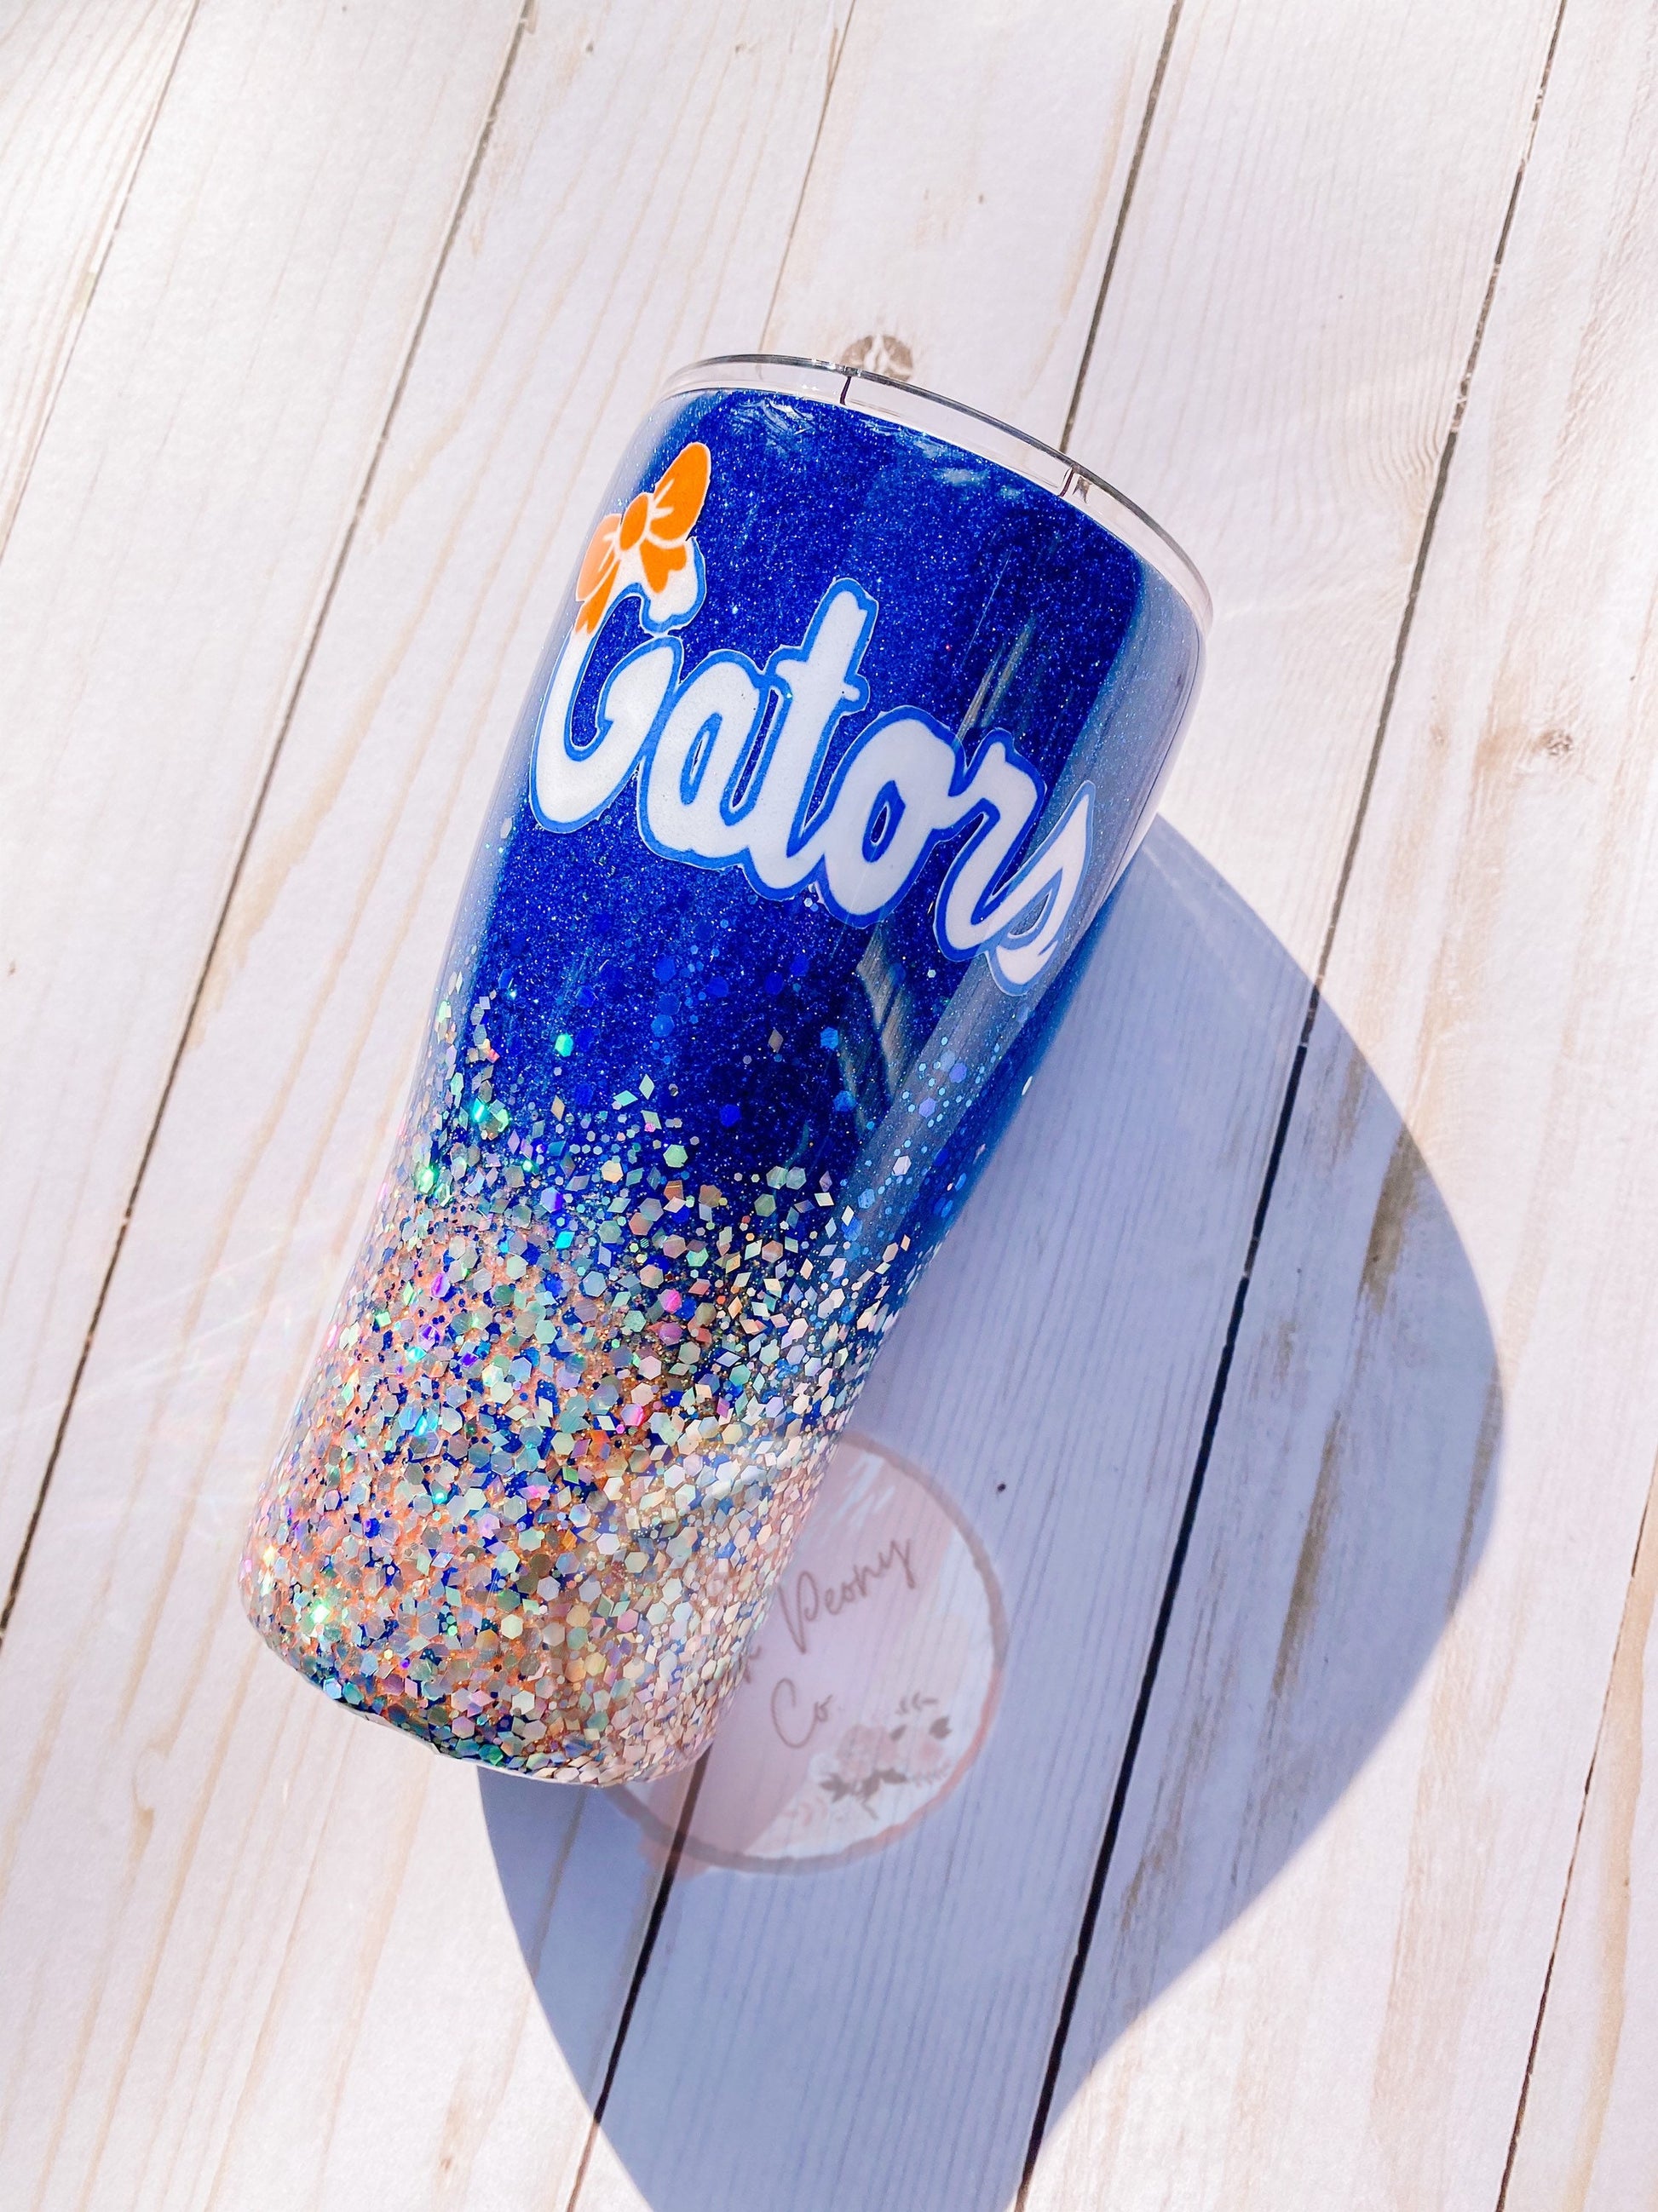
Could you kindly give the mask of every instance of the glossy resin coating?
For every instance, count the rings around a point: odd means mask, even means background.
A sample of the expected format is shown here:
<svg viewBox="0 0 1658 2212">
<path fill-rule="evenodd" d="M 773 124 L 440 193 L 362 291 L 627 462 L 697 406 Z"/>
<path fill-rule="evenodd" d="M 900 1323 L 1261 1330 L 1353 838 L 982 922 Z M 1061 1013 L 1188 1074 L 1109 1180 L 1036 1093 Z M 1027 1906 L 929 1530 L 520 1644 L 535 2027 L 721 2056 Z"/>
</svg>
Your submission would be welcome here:
<svg viewBox="0 0 1658 2212">
<path fill-rule="evenodd" d="M 447 958 L 425 1061 L 377 1214 L 255 1516 L 242 1571 L 247 1609 L 271 1646 L 332 1696 L 455 1753 L 558 1779 L 611 1782 L 660 1773 L 702 1748 L 867 1365 L 1013 1105 L 1073 951 L 1142 833 L 1198 679 L 1199 625 L 1166 576 L 1091 515 L 999 460 L 832 398 L 740 386 L 681 391 L 653 410 L 623 462 L 520 721 Z"/>
</svg>

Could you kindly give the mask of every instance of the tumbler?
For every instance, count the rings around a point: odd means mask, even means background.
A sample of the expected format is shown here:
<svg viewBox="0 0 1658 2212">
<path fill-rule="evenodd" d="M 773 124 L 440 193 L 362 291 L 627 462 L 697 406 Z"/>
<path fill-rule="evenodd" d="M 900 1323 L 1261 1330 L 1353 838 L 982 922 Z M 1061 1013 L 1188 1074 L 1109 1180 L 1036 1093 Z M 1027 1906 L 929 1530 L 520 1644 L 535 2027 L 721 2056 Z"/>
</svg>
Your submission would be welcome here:
<svg viewBox="0 0 1658 2212">
<path fill-rule="evenodd" d="M 550 1779 L 612 1784 L 662 1774 L 704 1747 L 869 1363 L 1017 1100 L 1021 1049 L 1060 1001 L 1066 964 L 1144 831 L 1198 687 L 1209 600 L 1192 563 L 1143 513 L 1072 460 L 971 410 L 845 367 L 753 356 L 704 362 L 675 378 L 630 446 L 562 608 L 512 742 L 446 957 L 423 1066 L 369 1233 L 255 1513 L 241 1572 L 245 1605 L 265 1640 L 331 1697 L 454 1755 Z"/>
</svg>

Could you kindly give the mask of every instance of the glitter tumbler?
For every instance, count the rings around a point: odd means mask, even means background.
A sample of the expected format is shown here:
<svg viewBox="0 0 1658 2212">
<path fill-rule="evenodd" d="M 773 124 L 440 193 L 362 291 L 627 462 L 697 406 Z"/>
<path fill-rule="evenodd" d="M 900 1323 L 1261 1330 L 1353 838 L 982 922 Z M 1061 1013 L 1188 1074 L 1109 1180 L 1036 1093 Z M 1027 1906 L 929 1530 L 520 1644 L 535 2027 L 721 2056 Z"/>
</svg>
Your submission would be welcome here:
<svg viewBox="0 0 1658 2212">
<path fill-rule="evenodd" d="M 1022 1049 L 1058 1005 L 1066 963 L 1142 836 L 1195 693 L 1208 600 L 1190 562 L 1141 513 L 1071 461 L 978 414 L 859 371 L 756 356 L 704 363 L 677 378 L 628 449 L 563 607 L 515 736 L 444 963 L 423 1066 L 375 1215 L 249 1531 L 241 1588 L 259 1632 L 326 1694 L 452 1754 L 553 1779 L 610 1783 L 654 1777 L 696 1755 L 707 1740 L 866 1368 L 1017 1098 Z"/>
</svg>

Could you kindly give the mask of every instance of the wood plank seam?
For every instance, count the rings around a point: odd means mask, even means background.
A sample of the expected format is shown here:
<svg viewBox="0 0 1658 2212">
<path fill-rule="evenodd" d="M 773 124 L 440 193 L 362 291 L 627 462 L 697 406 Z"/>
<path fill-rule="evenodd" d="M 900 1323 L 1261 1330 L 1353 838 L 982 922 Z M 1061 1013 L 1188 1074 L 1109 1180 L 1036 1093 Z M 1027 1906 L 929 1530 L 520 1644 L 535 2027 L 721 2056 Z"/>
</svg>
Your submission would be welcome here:
<svg viewBox="0 0 1658 2212">
<path fill-rule="evenodd" d="M 1424 575 L 1565 20 L 1566 0 L 1559 0 L 1482 301 L 1436 473 L 1366 767 L 1296 1048 L 1289 1074 L 1204 1426 L 1100 1848 L 1079 1924 L 1076 1947 L 1054 2032 L 1013 2212 L 1025 2212 L 1053 2100 L 1186 1563 L 1261 1242 L 1328 969 L 1392 715 Z M 1148 105 L 1147 129 L 1168 54 L 1166 43 Z M 1169 33 L 1171 40 L 1182 0 L 1175 0 Z M 1103 284 L 1093 327 L 1097 328 L 1106 289 Z M 1083 378 L 1079 379 L 1072 415 L 1081 397 Z M 1546 1977 L 1538 2018 L 1546 1998 Z M 1111 247 L 1113 260 L 1121 228 Z"/>
<path fill-rule="evenodd" d="M 1076 1942 L 1035 2108 L 1014 2212 L 1024 2211 L 1051 2110 L 1064 2057 L 1166 1645 L 1222 1410 L 1253 1277 L 1293 1115 L 1320 996 L 1315 979 L 1289 1075 L 1252 1224 L 1250 1237 L 1217 1363 L 1206 1413 L 1104 1829 L 1079 1924 Z"/>
<path fill-rule="evenodd" d="M 1594 1745 L 1584 1778 L 1573 1846 L 1539 1995 L 1494 2212 L 1505 2212 L 1557 1960 L 1615 1684 L 1617 1651 L 1609 1673 Z M 1632 1593 L 1651 1510 L 1651 1494 L 1643 1510 L 1630 1566 L 1629 1581 Z M 1624 1625 L 1629 1621 L 1629 1599 L 1626 1595 Z"/>
<path fill-rule="evenodd" d="M 3 1645 L 101 1316 L 220 943 L 324 627 L 358 530 L 442 276 L 461 226 L 535 3 L 522 0 L 518 18 L 439 252 L 345 530 L 318 605 L 229 874 L 129 1191 L 52 1437 L 0 1616 L 0 1650 Z M 144 136 L 146 149 L 164 104 L 165 90 Z M 169 88 L 184 45 L 182 39 L 167 81 Z M 141 165 L 142 154 L 127 186 L 128 198 Z"/>
<path fill-rule="evenodd" d="M 765 313 L 761 324 L 762 343 L 771 328 L 799 219 L 807 198 L 841 63 L 850 39 L 857 0 L 849 0 L 845 15 L 837 31 L 832 26 L 823 90 L 812 143 L 802 173 L 798 191 L 778 258 Z"/>
<path fill-rule="evenodd" d="M 38 456 L 45 445 L 57 404 L 73 364 L 81 334 L 94 306 L 101 279 L 118 237 L 158 121 L 165 106 L 202 2 L 191 0 L 190 9 L 141 137 L 76 313 L 75 332 L 65 347 L 9 508 L 0 521 L 0 558 L 3 557 L 16 518 L 22 509 Z M 0 1613 L 0 1636 L 10 1608 L 9 1597 L 4 1613 Z"/>
<path fill-rule="evenodd" d="M 658 1887 L 633 1967 L 599 2090 L 595 2095 L 580 2159 L 566 2203 L 565 2212 L 576 2212 L 619 2069 L 628 2033 L 654 1953 L 679 1869 L 706 1770 L 707 1753 L 696 1764 L 681 1806 Z"/>
<path fill-rule="evenodd" d="M 1649 2089 L 1654 1922 L 1638 1929 L 1640 1850 L 1652 1864 L 1653 1547 L 1618 1601 L 1649 1491 L 1658 1411 L 1612 1377 L 1642 1366 L 1651 1321 L 1606 1255 L 1652 1228 L 1640 1098 L 1654 1092 L 1647 963 L 1655 792 L 1648 744 L 1654 596 L 1639 396 L 1649 357 L 1655 72 L 1652 14 L 1586 0 L 1565 21 L 1364 830 L 1211 1474 L 1032 2202 L 1490 2206 L 1496 2200 L 1540 1988 L 1549 1994 L 1508 2205 L 1538 2212 L 1647 2203 L 1657 2161 Z M 1325 1278 L 1339 1182 L 1360 1153 L 1346 1084 L 1375 1080 L 1399 1109 L 1472 1270 L 1475 1324 L 1454 1372 L 1476 1379 L 1489 1322 L 1490 1420 L 1438 1456 L 1449 1393 L 1417 1386 L 1406 1297 L 1445 1280 L 1424 1250 L 1412 1285 L 1386 1250 L 1393 1214 L 1378 1138 L 1345 1214 L 1344 1270 Z M 1365 1643 L 1371 1559 L 1389 1561 L 1399 1596 L 1435 1588 L 1406 1705 L 1392 1699 L 1353 1778 L 1328 1758 Z M 1410 1552 L 1394 1474 L 1442 1463 L 1445 1498 L 1466 1505 L 1454 1571 L 1435 1587 Z M 1382 1421 L 1362 1446 L 1339 1284 L 1362 1284 L 1384 1257 L 1397 1318 L 1366 1347 Z M 1487 261 L 1556 9 L 1549 0 L 1510 97 L 1509 149 L 1487 172 Z M 1242 1497 L 1269 1467 L 1295 1479 L 1222 1512 L 1223 1473 Z M 1465 352 L 1481 278 L 1469 264 Z M 1339 1006 L 1353 1042 L 1328 1051 Z M 1261 1849 L 1293 1832 L 1296 1862 Z M 1394 611 L 1413 548 L 1399 550 Z"/>
<path fill-rule="evenodd" d="M 676 1878 L 706 1762 L 699 1762 L 686 1796 L 618 2025 L 565 2210 L 576 2212 L 637 2002 Z M 1058 450 L 1068 451 L 1137 181 L 1145 155 L 1185 0 L 1173 0 L 1142 115 L 1061 436 Z M 1205 1465 L 1218 1418 L 1251 1268 L 1259 1246 L 1318 1000 L 1315 985 L 1280 1116 L 1200 1447 L 1199 1463 Z M 857 0 L 852 0 L 829 55 L 822 104 L 763 327 L 769 327 L 787 265 L 789 249 L 807 194 Z M 1154 1659 L 1143 1677 L 1129 1744 L 1108 1819 L 1107 1837 L 1115 1834 L 1132 1768 L 1132 1746 L 1143 1727 L 1155 1673 Z M 1063 2027 L 1052 2045 L 1015 2212 L 1021 2212 L 1064 2048 Z M 1161 1649 L 1178 1588 L 1178 1568 L 1167 1582 L 1153 1640 L 1154 1652 Z M 1087 1937 L 1081 1932 L 1061 2021 L 1068 2021 L 1087 1958 Z M 1195 1514 L 1200 1477 L 1194 1480 L 1177 1540 L 1175 1559 L 1183 1559 Z M 1082 1927 L 1090 1931 L 1109 1862 L 1103 1852 L 1084 1909 Z M 1457 404 L 1466 400 L 1466 373 Z"/>
<path fill-rule="evenodd" d="M 1087 384 L 1103 314 L 1167 72 L 1185 1 L 1173 0 L 1131 157 L 1075 382 L 1059 441 L 1059 451 L 1068 453 L 1082 398 Z"/>
<path fill-rule="evenodd" d="M 1325 979 L 1356 860 L 1414 622 L 1423 577 L 1516 213 L 1523 182 L 1534 143 L 1564 19 L 1566 0 L 1560 0 L 1485 290 L 1436 477 L 1373 741 L 1314 979 L 1315 995 Z"/>
</svg>

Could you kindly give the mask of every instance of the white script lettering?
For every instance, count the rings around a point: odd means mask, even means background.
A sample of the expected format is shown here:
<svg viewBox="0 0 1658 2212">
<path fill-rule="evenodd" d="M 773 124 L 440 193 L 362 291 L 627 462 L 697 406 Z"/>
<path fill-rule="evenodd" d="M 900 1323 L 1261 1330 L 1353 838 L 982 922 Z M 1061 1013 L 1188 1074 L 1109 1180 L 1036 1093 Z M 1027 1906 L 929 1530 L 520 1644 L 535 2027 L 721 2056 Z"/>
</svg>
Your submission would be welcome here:
<svg viewBox="0 0 1658 2212">
<path fill-rule="evenodd" d="M 842 921 L 868 926 L 902 900 L 940 841 L 968 831 L 937 898 L 934 932 L 944 953 L 961 961 L 984 949 L 998 982 L 1013 993 L 1030 988 L 1057 950 L 1086 874 L 1091 847 L 1093 786 L 1081 783 L 1039 846 L 1009 875 L 1047 796 L 1040 775 L 1001 732 L 985 737 L 970 762 L 956 738 L 912 708 L 876 715 L 845 750 L 824 793 L 818 787 L 838 725 L 869 701 L 860 666 L 878 615 L 876 602 L 852 579 L 838 579 L 823 596 L 803 641 L 777 651 L 763 671 L 740 653 L 715 651 L 685 674 L 680 629 L 703 603 L 700 556 L 654 599 L 648 582 L 626 585 L 605 611 L 634 600 L 647 637 L 612 671 L 597 699 L 592 734 L 578 744 L 573 721 L 576 699 L 602 623 L 576 623 L 557 659 L 536 725 L 531 786 L 534 812 L 546 828 L 570 832 L 594 820 L 637 774 L 638 831 L 655 853 L 698 867 L 741 867 L 756 890 L 771 897 L 796 896 L 812 884 Z"/>
</svg>

